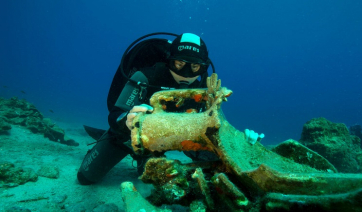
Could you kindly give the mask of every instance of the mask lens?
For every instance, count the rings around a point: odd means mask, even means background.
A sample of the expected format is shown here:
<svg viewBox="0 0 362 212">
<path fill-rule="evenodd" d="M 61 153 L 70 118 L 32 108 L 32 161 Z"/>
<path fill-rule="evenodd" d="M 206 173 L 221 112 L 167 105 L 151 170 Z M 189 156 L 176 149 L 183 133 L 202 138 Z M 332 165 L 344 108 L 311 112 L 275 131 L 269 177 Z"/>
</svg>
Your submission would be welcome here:
<svg viewBox="0 0 362 212">
<path fill-rule="evenodd" d="M 178 60 L 176 60 L 175 59 L 174 64 L 177 70 L 180 70 L 185 66 L 186 62 Z"/>
<path fill-rule="evenodd" d="M 201 65 L 199 64 L 192 63 L 191 66 L 191 68 L 194 73 L 199 71 L 201 67 Z"/>
</svg>

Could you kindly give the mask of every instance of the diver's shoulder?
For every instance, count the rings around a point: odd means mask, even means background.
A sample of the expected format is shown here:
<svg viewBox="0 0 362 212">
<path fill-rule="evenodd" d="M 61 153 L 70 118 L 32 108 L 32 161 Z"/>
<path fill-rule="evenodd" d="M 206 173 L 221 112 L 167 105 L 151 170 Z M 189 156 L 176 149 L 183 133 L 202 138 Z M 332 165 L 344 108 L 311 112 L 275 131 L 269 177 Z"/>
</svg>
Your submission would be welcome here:
<svg viewBox="0 0 362 212">
<path fill-rule="evenodd" d="M 159 76 L 163 76 L 168 70 L 168 69 L 165 63 L 158 62 L 160 63 L 156 63 L 154 66 L 150 67 L 142 68 L 144 69 L 140 70 L 149 80 L 152 79 L 156 79 L 161 77 Z"/>
</svg>

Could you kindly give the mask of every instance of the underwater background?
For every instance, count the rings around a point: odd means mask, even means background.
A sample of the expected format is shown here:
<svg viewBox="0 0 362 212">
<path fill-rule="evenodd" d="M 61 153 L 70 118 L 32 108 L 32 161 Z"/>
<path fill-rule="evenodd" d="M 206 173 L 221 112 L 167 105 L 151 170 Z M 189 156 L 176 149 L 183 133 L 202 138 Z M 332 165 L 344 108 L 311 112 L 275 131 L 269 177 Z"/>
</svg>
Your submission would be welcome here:
<svg viewBox="0 0 362 212">
<path fill-rule="evenodd" d="M 76 123 L 106 129 L 108 126 L 106 100 L 111 82 L 120 62 L 123 53 L 130 43 L 139 37 L 152 32 L 170 32 L 180 34 L 186 32 L 190 32 L 200 35 L 206 43 L 209 50 L 209 55 L 215 66 L 223 85 L 235 92 L 222 107 L 228 121 L 239 130 L 247 128 L 266 134 L 262 144 L 275 144 L 290 138 L 299 140 L 302 130 L 303 124 L 313 118 L 324 117 L 333 122 L 344 123 L 348 126 L 362 123 L 362 2 L 357 0 L 345 1 L 332 0 L 310 1 L 285 0 L 273 1 L 262 1 L 172 0 L 86 1 L 10 0 L 0 2 L 0 97 L 9 98 L 16 96 L 32 103 L 46 116 L 56 121 Z"/>
</svg>

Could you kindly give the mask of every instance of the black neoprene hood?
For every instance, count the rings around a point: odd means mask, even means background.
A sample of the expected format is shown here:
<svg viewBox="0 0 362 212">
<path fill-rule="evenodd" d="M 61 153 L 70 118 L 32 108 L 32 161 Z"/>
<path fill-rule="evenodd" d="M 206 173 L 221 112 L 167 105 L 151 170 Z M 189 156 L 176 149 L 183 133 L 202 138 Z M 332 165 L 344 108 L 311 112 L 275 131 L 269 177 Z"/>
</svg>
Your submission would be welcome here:
<svg viewBox="0 0 362 212">
<path fill-rule="evenodd" d="M 190 33 L 186 33 L 179 35 L 172 43 L 170 47 L 170 55 L 169 59 L 173 59 L 174 60 L 176 59 L 181 60 L 192 63 L 196 63 L 208 65 L 210 63 L 209 61 L 207 48 L 203 40 L 198 36 L 194 34 Z"/>
</svg>

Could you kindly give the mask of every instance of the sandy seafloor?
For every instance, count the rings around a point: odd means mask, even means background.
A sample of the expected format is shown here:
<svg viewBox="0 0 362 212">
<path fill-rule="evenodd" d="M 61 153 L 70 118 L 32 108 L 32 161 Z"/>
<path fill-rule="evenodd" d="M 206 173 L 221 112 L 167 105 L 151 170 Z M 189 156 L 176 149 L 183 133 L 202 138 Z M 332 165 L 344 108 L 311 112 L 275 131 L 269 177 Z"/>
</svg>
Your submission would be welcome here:
<svg viewBox="0 0 362 212">
<path fill-rule="evenodd" d="M 0 134 L 0 153 L 1 161 L 7 161 L 15 164 L 15 167 L 31 168 L 36 172 L 44 165 L 57 166 L 60 172 L 58 179 L 52 179 L 39 176 L 37 182 L 28 182 L 25 184 L 10 188 L 0 188 L 0 211 L 7 211 L 8 208 L 20 209 L 11 211 L 27 211 L 23 209 L 34 211 L 91 211 L 103 204 L 114 204 L 118 207 L 118 211 L 125 211 L 125 206 L 121 197 L 120 185 L 122 182 L 129 181 L 133 182 L 138 191 L 144 196 L 149 195 L 153 186 L 144 183 L 138 179 L 137 169 L 132 166 L 132 158 L 128 156 L 113 168 L 100 183 L 93 185 L 83 186 L 78 183 L 76 177 L 77 171 L 86 153 L 92 146 L 86 145 L 95 141 L 88 136 L 81 125 L 55 122 L 56 124 L 65 130 L 67 136 L 73 139 L 80 144 L 78 147 L 68 146 L 51 141 L 39 134 L 34 134 L 29 130 L 20 126 L 12 125 L 12 129 L 6 134 Z M 188 162 L 191 160 L 179 152 L 168 152 L 167 157 L 181 160 L 181 162 Z M 183 211 L 179 207 L 176 211 Z"/>
</svg>

